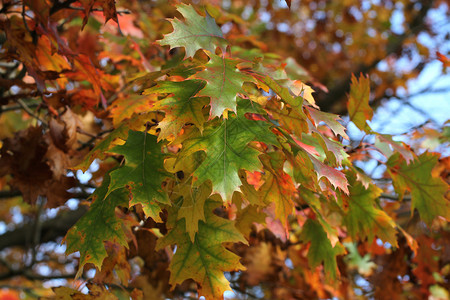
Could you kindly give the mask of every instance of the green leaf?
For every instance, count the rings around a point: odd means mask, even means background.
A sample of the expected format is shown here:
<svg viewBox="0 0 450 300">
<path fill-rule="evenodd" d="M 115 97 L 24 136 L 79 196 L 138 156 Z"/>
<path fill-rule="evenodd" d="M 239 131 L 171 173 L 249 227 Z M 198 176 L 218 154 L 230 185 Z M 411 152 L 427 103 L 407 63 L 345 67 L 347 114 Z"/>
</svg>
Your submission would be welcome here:
<svg viewBox="0 0 450 300">
<path fill-rule="evenodd" d="M 164 237 L 158 240 L 157 249 L 176 244 L 177 248 L 169 267 L 171 273 L 170 278 L 170 284 L 174 285 L 183 283 L 186 279 L 192 279 L 199 283 L 200 286 L 199 295 L 203 295 L 207 299 L 222 299 L 223 293 L 227 290 L 231 290 L 228 282 L 223 273 L 224 272 L 243 270 L 244 268 L 239 261 L 239 257 L 225 248 L 222 244 L 226 242 L 240 242 L 248 244 L 240 232 L 235 229 L 234 222 L 215 216 L 212 211 L 223 203 L 210 200 L 207 200 L 205 204 L 205 222 L 199 221 L 198 231 L 193 242 L 185 230 L 185 219 L 183 218 L 178 221 L 173 229 Z"/>
<path fill-rule="evenodd" d="M 236 67 L 238 61 L 218 56 L 212 53 L 208 53 L 210 60 L 206 65 L 206 69 L 195 75 L 195 77 L 206 81 L 207 85 L 200 91 L 199 96 L 206 96 L 211 98 L 211 110 L 210 114 L 212 118 L 217 116 L 221 116 L 224 110 L 228 109 L 236 113 L 236 104 L 237 94 L 240 93 L 244 94 L 244 90 L 242 88 L 243 82 L 251 82 L 255 81 L 252 77 L 240 72 Z"/>
<path fill-rule="evenodd" d="M 349 242 L 343 244 L 348 249 L 349 253 L 349 254 L 345 256 L 345 260 L 350 268 L 357 268 L 358 272 L 363 275 L 366 276 L 370 276 L 372 273 L 374 268 L 378 267 L 375 263 L 370 261 L 371 255 L 367 254 L 363 257 L 359 254 L 356 243 L 347 243 Z"/>
<path fill-rule="evenodd" d="M 388 172 L 392 177 L 395 190 L 402 199 L 406 190 L 411 192 L 412 203 L 411 207 L 412 213 L 415 207 L 419 212 L 421 219 L 430 226 L 433 220 L 438 215 L 450 220 L 450 202 L 444 197 L 448 190 L 448 185 L 440 178 L 433 177 L 432 172 L 433 168 L 437 165 L 438 159 L 438 155 L 425 152 L 408 165 L 404 159 L 402 159 L 398 153 L 392 155 L 386 164 L 388 168 Z"/>
<path fill-rule="evenodd" d="M 366 121 L 372 119 L 373 115 L 373 111 L 369 104 L 370 90 L 370 83 L 369 76 L 365 77 L 361 74 L 358 81 L 352 73 L 349 101 L 347 105 L 348 110 L 350 119 L 359 129 L 368 133 L 372 131 Z"/>
<path fill-rule="evenodd" d="M 270 125 L 266 122 L 247 119 L 244 114 L 247 112 L 261 112 L 258 105 L 247 100 L 240 100 L 238 107 L 238 114 L 225 119 L 219 119 L 211 123 L 206 127 L 202 135 L 186 140 L 181 153 L 181 157 L 187 156 L 198 151 L 206 151 L 206 158 L 194 172 L 194 176 L 200 184 L 207 180 L 211 180 L 213 187 L 213 193 L 219 193 L 225 201 L 231 200 L 233 192 L 237 190 L 241 183 L 238 172 L 241 168 L 250 171 L 255 171 L 260 169 L 262 165 L 258 158 L 260 152 L 249 145 L 250 141 L 259 141 L 268 144 L 278 145 L 277 137 L 270 130 Z"/>
<path fill-rule="evenodd" d="M 350 235 L 354 238 L 358 236 L 364 240 L 367 236 L 369 244 L 371 243 L 375 235 L 385 242 L 388 242 L 395 247 L 397 247 L 396 228 L 395 222 L 382 210 L 375 207 L 376 201 L 380 196 L 383 190 L 372 184 L 366 189 L 361 182 L 357 181 L 355 176 L 348 172 L 349 183 L 350 187 L 349 190 L 350 194 L 348 198 L 348 209 L 343 221 Z"/>
<path fill-rule="evenodd" d="M 345 254 L 345 248 L 339 242 L 333 247 L 324 230 L 318 221 L 310 219 L 308 219 L 304 225 L 301 232 L 300 239 L 306 242 L 311 242 L 311 244 L 307 256 L 311 268 L 314 268 L 323 262 L 324 266 L 325 276 L 333 280 L 337 278 L 338 272 L 336 260 L 336 256 Z"/>
<path fill-rule="evenodd" d="M 118 206 L 128 207 L 128 197 L 126 189 L 118 189 L 107 195 L 108 187 L 110 180 L 109 175 L 105 175 L 102 185 L 96 189 L 91 198 L 93 202 L 89 210 L 68 232 L 65 238 L 67 246 L 67 254 L 79 251 L 80 255 L 79 269 L 77 273 L 77 277 L 81 276 L 84 264 L 92 263 L 100 270 L 103 260 L 108 256 L 104 246 L 105 241 L 116 243 L 128 247 L 124 232 L 122 228 L 122 223 L 121 219 L 116 217 L 114 209 Z"/>
<path fill-rule="evenodd" d="M 181 82 L 167 81 L 158 82 L 158 85 L 150 89 L 146 90 L 146 93 L 166 93 L 170 95 L 154 105 L 152 109 L 157 110 L 161 110 L 165 112 L 165 116 L 158 126 L 161 130 L 158 137 L 158 140 L 167 139 L 170 135 L 177 136 L 182 128 L 187 123 L 193 123 L 201 132 L 205 121 L 202 110 L 203 106 L 207 104 L 207 99 L 194 96 L 205 86 L 204 82 L 197 80 L 186 80 Z"/>
<path fill-rule="evenodd" d="M 130 201 L 130 206 L 138 204 L 141 204 L 146 215 L 151 217 L 157 222 L 161 222 L 159 214 L 161 210 L 157 202 L 165 204 L 169 204 L 168 196 L 161 186 L 163 180 L 170 175 L 164 169 L 163 165 L 165 156 L 161 152 L 161 144 L 157 142 L 156 137 L 147 133 L 134 131 L 130 131 L 126 144 L 115 147 L 108 152 L 124 155 L 126 161 L 125 165 L 111 172 L 111 181 L 107 195 L 120 188 L 126 187 L 130 190 L 132 197 Z"/>
<path fill-rule="evenodd" d="M 172 33 L 165 35 L 163 39 L 159 41 L 159 45 L 169 45 L 171 49 L 177 47 L 185 47 L 187 57 L 193 57 L 197 50 L 204 49 L 214 54 L 216 47 L 220 47 L 224 53 L 228 43 L 227 41 L 223 36 L 221 29 L 216 24 L 214 19 L 206 12 L 205 17 L 199 15 L 191 5 L 181 4 L 176 8 L 183 16 L 185 20 L 184 21 L 174 18 L 171 22 L 174 29 Z"/>
<path fill-rule="evenodd" d="M 314 179 L 317 177 L 311 160 L 306 152 L 302 151 L 298 151 L 296 156 L 293 162 L 293 177 L 297 184 L 298 182 L 301 186 L 306 187 L 310 189 L 314 189 L 318 184 L 317 180 Z"/>
<path fill-rule="evenodd" d="M 339 240 L 338 234 L 339 234 L 337 229 L 330 220 L 332 220 L 337 214 L 340 216 L 341 209 L 340 208 L 334 199 L 326 199 L 323 195 L 319 195 L 310 190 L 306 188 L 302 184 L 298 189 L 299 198 L 308 204 L 309 208 L 314 212 L 316 219 L 320 224 L 325 232 L 332 245 L 336 244 Z"/>
</svg>

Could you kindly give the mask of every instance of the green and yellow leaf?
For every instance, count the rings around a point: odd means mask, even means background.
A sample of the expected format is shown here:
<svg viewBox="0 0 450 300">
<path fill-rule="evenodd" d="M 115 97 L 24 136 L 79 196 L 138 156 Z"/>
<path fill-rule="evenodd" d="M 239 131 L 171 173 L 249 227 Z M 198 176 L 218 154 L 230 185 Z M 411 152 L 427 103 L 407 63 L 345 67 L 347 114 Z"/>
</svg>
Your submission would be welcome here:
<svg viewBox="0 0 450 300">
<path fill-rule="evenodd" d="M 217 25 L 214 19 L 205 11 L 205 17 L 199 15 L 191 5 L 181 4 L 177 6 L 177 10 L 184 16 L 184 22 L 176 18 L 170 21 L 173 27 L 173 32 L 165 35 L 163 39 L 159 41 L 160 45 L 169 45 L 171 49 L 177 47 L 185 47 L 187 57 L 193 57 L 197 50 L 204 49 L 214 54 L 216 47 L 220 47 L 224 53 L 228 43 L 221 30 Z"/>
<path fill-rule="evenodd" d="M 115 147 L 110 150 L 111 153 L 120 154 L 124 156 L 126 161 L 124 165 L 110 173 L 111 179 L 107 195 L 118 189 L 126 187 L 130 190 L 131 199 L 130 206 L 141 204 L 146 215 L 149 216 L 157 222 L 162 221 L 159 215 L 161 209 L 158 203 L 169 204 L 169 200 L 167 194 L 162 188 L 162 181 L 170 175 L 164 170 L 164 160 L 165 156 L 161 152 L 161 144 L 157 142 L 157 137 L 144 132 L 130 131 L 126 143 Z"/>
<path fill-rule="evenodd" d="M 186 226 L 186 222 L 185 218 L 181 218 L 166 236 L 159 240 L 156 247 L 160 249 L 167 246 L 176 244 L 177 248 L 169 267 L 171 273 L 169 282 L 173 285 L 182 283 L 188 279 L 194 279 L 199 285 L 199 295 L 203 296 L 207 299 L 222 299 L 224 291 L 231 290 L 228 280 L 224 277 L 224 272 L 243 270 L 244 268 L 239 261 L 239 257 L 225 248 L 222 244 L 228 242 L 238 242 L 247 243 L 244 237 L 236 229 L 233 222 L 216 216 L 212 212 L 216 207 L 221 205 L 221 202 L 216 202 L 208 199 L 205 204 L 205 221 L 199 221 L 198 227 L 198 231 L 193 242 L 185 230 Z"/>
</svg>

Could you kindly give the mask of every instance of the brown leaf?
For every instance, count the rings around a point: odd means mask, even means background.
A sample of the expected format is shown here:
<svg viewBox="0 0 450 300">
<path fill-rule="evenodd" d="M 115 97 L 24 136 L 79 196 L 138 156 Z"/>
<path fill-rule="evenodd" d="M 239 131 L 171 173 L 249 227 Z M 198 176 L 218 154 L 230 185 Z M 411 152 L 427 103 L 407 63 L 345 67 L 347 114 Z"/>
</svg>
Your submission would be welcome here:
<svg viewBox="0 0 450 300">
<path fill-rule="evenodd" d="M 115 0 L 103 0 L 102 4 L 103 10 L 103 14 L 105 18 L 105 23 L 106 23 L 111 19 L 118 23 L 118 21 L 116 9 L 115 4 Z"/>
<path fill-rule="evenodd" d="M 131 275 L 131 268 L 127 260 L 126 249 L 121 245 L 108 242 L 106 245 L 106 249 L 108 253 L 108 257 L 105 258 L 102 264 L 101 271 L 96 272 L 94 279 L 94 283 L 101 284 L 103 283 L 108 284 L 120 283 L 125 286 L 127 286 Z M 120 282 L 116 279 L 116 275 L 120 281 Z"/>
<path fill-rule="evenodd" d="M 51 119 L 49 123 L 50 131 L 50 135 L 52 140 L 56 147 L 63 151 L 67 153 L 77 141 L 77 128 L 82 125 L 77 115 L 76 115 L 68 108 L 61 117 L 57 119 Z"/>
<path fill-rule="evenodd" d="M 263 242 L 255 247 L 251 247 L 246 253 L 246 257 L 243 259 L 246 261 L 245 265 L 247 269 L 245 278 L 249 285 L 256 285 L 263 281 L 268 274 L 274 271 L 274 267 L 272 265 L 272 245 L 268 243 Z"/>
<path fill-rule="evenodd" d="M 14 138 L 5 139 L 0 152 L 1 156 L 0 161 L 0 177 L 10 173 L 13 177 L 9 184 L 17 188 L 22 192 L 24 200 L 29 203 L 34 203 L 39 195 L 45 194 L 45 186 L 48 181 L 52 179 L 53 174 L 49 166 L 45 161 L 45 157 L 48 145 L 44 141 L 41 127 L 31 127 L 26 130 L 20 131 L 16 134 Z"/>
<path fill-rule="evenodd" d="M 0 177 L 10 173 L 12 178 L 9 184 L 14 187 L 20 190 L 25 201 L 29 203 L 34 204 L 38 196 L 43 196 L 47 197 L 47 207 L 56 207 L 64 204 L 71 195 L 67 190 L 74 186 L 76 182 L 74 178 L 65 176 L 65 167 L 59 174 L 55 174 L 49 163 L 47 156 L 49 146 L 43 133 L 41 127 L 29 127 L 28 129 L 17 132 L 14 138 L 4 139 L 3 146 L 0 151 Z"/>
</svg>

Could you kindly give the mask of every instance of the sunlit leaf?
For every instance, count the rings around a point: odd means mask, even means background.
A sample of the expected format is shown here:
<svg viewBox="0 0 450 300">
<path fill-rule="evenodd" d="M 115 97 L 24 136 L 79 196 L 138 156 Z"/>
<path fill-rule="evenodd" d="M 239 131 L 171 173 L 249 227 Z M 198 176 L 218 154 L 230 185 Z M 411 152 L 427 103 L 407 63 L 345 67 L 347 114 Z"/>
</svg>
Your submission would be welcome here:
<svg viewBox="0 0 450 300">
<path fill-rule="evenodd" d="M 245 81 L 249 82 L 254 81 L 253 78 L 239 71 L 236 67 L 237 61 L 232 59 L 221 57 L 209 52 L 210 60 L 205 66 L 205 70 L 196 74 L 195 77 L 206 81 L 207 83 L 205 87 L 200 91 L 199 95 L 210 97 L 211 101 L 211 118 L 222 115 L 223 111 L 227 109 L 236 112 L 237 97 L 239 93 L 244 93 L 242 86 Z"/>
<path fill-rule="evenodd" d="M 448 186 L 441 178 L 437 178 L 432 175 L 432 169 L 437 164 L 438 156 L 427 152 L 418 157 L 409 165 L 397 154 L 393 155 L 387 162 L 388 170 L 394 181 L 394 186 L 401 199 L 406 191 L 410 191 L 412 200 L 412 212 L 416 207 L 422 220 L 429 224 L 437 217 L 440 216 L 450 219 L 450 202 L 444 197 L 448 190 Z"/>
<path fill-rule="evenodd" d="M 158 248 L 162 248 L 170 245 L 177 244 L 177 249 L 171 261 L 169 268 L 171 273 L 170 282 L 173 285 L 182 283 L 186 280 L 191 278 L 200 284 L 199 294 L 204 296 L 208 299 L 221 299 L 224 292 L 230 289 L 229 283 L 222 272 L 241 270 L 245 269 L 239 262 L 239 257 L 225 248 L 222 244 L 226 242 L 238 242 L 247 243 L 243 236 L 238 232 L 234 226 L 233 222 L 217 217 L 211 211 L 221 203 L 208 200 L 205 204 L 205 222 L 199 221 L 198 231 L 193 242 L 185 230 L 186 226 L 184 218 L 180 219 L 172 230 L 162 239 L 158 240 Z"/>
<path fill-rule="evenodd" d="M 171 20 L 173 28 L 173 32 L 165 35 L 163 39 L 158 42 L 162 45 L 168 45 L 171 47 L 169 48 L 182 47 L 186 48 L 186 57 L 193 57 L 196 51 L 200 49 L 205 49 L 212 53 L 215 52 L 216 47 L 220 47 L 224 53 L 228 42 L 224 39 L 222 31 L 217 25 L 214 19 L 205 11 L 205 17 L 199 15 L 191 5 L 181 4 L 176 8 L 183 16 L 185 20 L 183 21 L 176 18 Z"/>
<path fill-rule="evenodd" d="M 250 105 L 256 106 L 256 104 L 250 104 L 248 100 L 241 100 L 237 116 L 231 116 L 227 119 L 219 119 L 212 123 L 204 129 L 203 135 L 186 140 L 183 146 L 182 156 L 186 156 L 198 151 L 206 151 L 206 158 L 194 172 L 194 176 L 198 182 L 200 184 L 207 180 L 211 180 L 213 187 L 213 192 L 221 195 L 223 199 L 230 201 L 233 192 L 237 190 L 241 183 L 238 173 L 241 168 L 250 171 L 255 171 L 260 169 L 262 165 L 258 158 L 260 152 L 248 144 L 253 141 L 259 141 L 274 145 L 278 144 L 276 137 L 270 130 L 270 126 L 267 122 L 261 121 L 250 120 L 245 117 L 245 113 L 255 111 Z"/>
<path fill-rule="evenodd" d="M 361 74 L 358 80 L 352 73 L 351 83 L 352 81 L 350 92 L 348 106 L 347 104 L 350 119 L 358 128 L 368 133 L 371 132 L 371 128 L 369 126 L 366 121 L 372 119 L 373 115 L 373 109 L 369 106 L 370 90 L 370 81 L 368 76 L 366 77 Z"/>
</svg>

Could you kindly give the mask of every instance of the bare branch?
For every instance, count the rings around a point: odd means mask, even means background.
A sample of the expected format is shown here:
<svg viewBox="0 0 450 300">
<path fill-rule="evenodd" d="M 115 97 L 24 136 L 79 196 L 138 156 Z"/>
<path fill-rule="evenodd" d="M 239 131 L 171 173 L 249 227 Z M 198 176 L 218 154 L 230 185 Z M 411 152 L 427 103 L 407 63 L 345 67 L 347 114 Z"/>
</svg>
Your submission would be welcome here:
<svg viewBox="0 0 450 300">
<path fill-rule="evenodd" d="M 35 118 L 39 121 L 46 127 L 48 127 L 48 126 L 47 122 L 43 120 L 30 109 L 27 105 L 22 99 L 18 99 L 17 101 L 22 108 L 31 116 Z"/>
<path fill-rule="evenodd" d="M 126 9 L 122 10 L 118 10 L 116 11 L 118 15 L 125 14 L 131 14 L 131 11 Z M 66 8 L 69 9 L 82 11 L 84 11 L 86 10 L 82 7 L 76 7 L 70 6 Z M 103 12 L 103 9 L 97 8 L 91 8 L 90 11 L 96 11 Z"/>
<path fill-rule="evenodd" d="M 42 222 L 42 227 L 40 232 L 41 236 L 40 243 L 53 241 L 57 238 L 65 235 L 70 228 L 87 212 L 87 207 L 81 206 L 75 210 L 69 210 L 63 211 L 54 218 Z M 8 247 L 19 246 L 23 247 L 29 244 L 32 239 L 33 229 L 33 223 L 29 223 L 23 226 L 7 232 L 0 236 L 0 251 Z"/>
<path fill-rule="evenodd" d="M 20 196 L 22 195 L 20 191 L 15 190 L 13 191 L 0 191 L 0 199 L 7 199 L 15 197 Z"/>
<path fill-rule="evenodd" d="M 368 73 L 376 67 L 382 60 L 380 57 L 369 64 L 361 65 L 354 70 L 340 81 L 333 87 L 329 91 L 321 100 L 319 98 L 318 104 L 323 111 L 332 111 L 337 99 L 342 99 L 349 90 L 351 79 L 351 73 L 357 74 L 364 73 Z M 432 7 L 434 1 L 424 1 L 420 10 L 415 16 L 410 23 L 410 29 L 402 35 L 394 35 L 390 38 L 391 42 L 387 46 L 386 53 L 386 57 L 392 54 L 399 52 L 409 37 L 417 34 L 426 27 L 426 17 L 429 11 Z M 340 109 L 340 111 L 335 111 L 335 113 L 343 115 L 347 113 L 345 110 Z"/>
<path fill-rule="evenodd" d="M 400 197 L 398 195 L 394 195 L 385 193 L 382 193 L 380 197 L 381 198 L 387 199 L 389 200 L 400 201 Z M 408 195 L 404 196 L 403 196 L 402 200 L 410 201 L 411 199 L 412 198 Z"/>
</svg>

